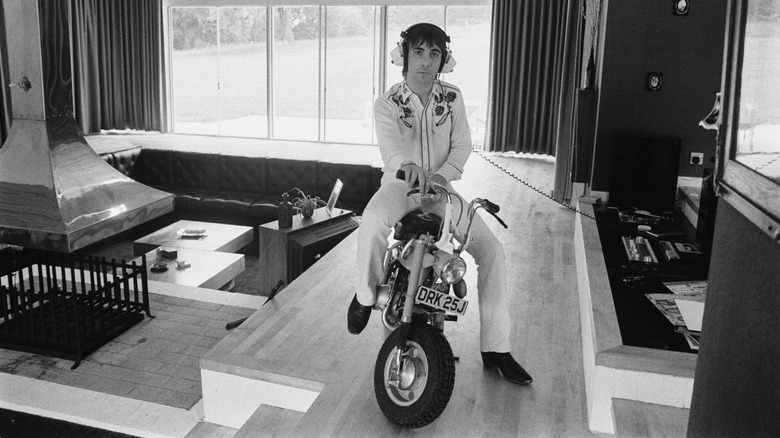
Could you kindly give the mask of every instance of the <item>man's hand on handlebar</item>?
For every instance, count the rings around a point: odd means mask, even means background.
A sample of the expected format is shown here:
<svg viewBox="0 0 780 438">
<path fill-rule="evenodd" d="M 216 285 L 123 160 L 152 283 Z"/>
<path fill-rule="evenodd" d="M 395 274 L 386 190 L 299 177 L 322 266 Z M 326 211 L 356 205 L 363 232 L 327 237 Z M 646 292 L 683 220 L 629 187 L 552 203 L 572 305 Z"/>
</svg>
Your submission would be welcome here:
<svg viewBox="0 0 780 438">
<path fill-rule="evenodd" d="M 426 174 L 424 170 L 419 166 L 413 163 L 407 163 L 400 168 L 404 173 L 404 178 L 409 188 L 412 189 L 419 187 L 422 189 L 427 189 L 426 182 Z"/>
<path fill-rule="evenodd" d="M 438 174 L 430 174 L 421 167 L 413 163 L 407 163 L 400 170 L 405 173 L 404 178 L 407 184 L 410 189 L 419 188 L 423 200 L 437 202 L 440 200 L 440 196 L 432 194 L 432 182 L 446 187 L 447 182 L 445 178 Z"/>
</svg>

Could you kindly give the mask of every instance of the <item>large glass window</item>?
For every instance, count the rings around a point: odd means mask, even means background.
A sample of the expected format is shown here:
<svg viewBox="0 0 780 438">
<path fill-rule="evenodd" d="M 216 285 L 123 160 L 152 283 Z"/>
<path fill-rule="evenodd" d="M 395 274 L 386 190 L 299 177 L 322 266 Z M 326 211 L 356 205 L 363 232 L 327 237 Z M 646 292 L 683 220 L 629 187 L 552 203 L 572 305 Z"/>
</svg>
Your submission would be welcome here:
<svg viewBox="0 0 780 438">
<path fill-rule="evenodd" d="M 736 159 L 746 166 L 780 183 L 780 125 L 780 93 L 767 91 L 775 88 L 780 74 L 780 56 L 768 56 L 780 52 L 780 29 L 778 25 L 780 14 L 780 3 L 766 0 L 748 3 L 744 38 L 740 95 L 739 130 L 736 152 Z"/>
<path fill-rule="evenodd" d="M 247 137 L 268 137 L 267 108 L 267 67 L 266 8 L 219 8 L 220 22 L 219 81 L 220 135 Z"/>
<path fill-rule="evenodd" d="M 176 8 L 171 11 L 172 77 L 172 90 L 173 100 L 172 104 L 174 128 L 175 132 L 212 135 L 219 135 L 219 125 L 217 43 L 217 8 Z"/>
<path fill-rule="evenodd" d="M 274 92 L 273 103 L 274 110 L 273 125 L 273 137 L 283 139 L 319 141 L 319 100 L 320 26 L 319 7 L 274 7 L 274 16 L 273 87 Z"/>
<path fill-rule="evenodd" d="M 457 63 L 452 73 L 446 74 L 443 79 L 456 85 L 463 91 L 473 142 L 482 146 L 485 139 L 486 116 L 487 112 L 489 87 L 490 43 L 491 11 L 489 7 L 453 6 L 448 8 L 446 30 L 452 41 L 451 48 Z"/>
<path fill-rule="evenodd" d="M 341 6 L 327 8 L 327 23 L 325 85 L 325 140 L 329 142 L 372 143 L 374 138 L 372 108 L 376 97 L 375 93 L 378 67 L 376 60 L 377 22 L 377 8 L 372 6 Z"/>
<path fill-rule="evenodd" d="M 266 23 L 264 8 L 172 8 L 171 19 L 173 122 L 174 131 L 178 133 L 256 137 L 267 137 L 266 104 L 267 100 Z"/>
<path fill-rule="evenodd" d="M 372 103 L 389 86 L 402 80 L 401 68 L 389 63 L 389 53 L 400 39 L 400 32 L 412 24 L 424 21 L 440 25 L 452 38 L 451 48 L 458 63 L 453 73 L 443 75 L 441 79 L 459 86 L 464 92 L 473 141 L 483 143 L 489 75 L 490 6 L 349 5 L 341 6 L 273 6 L 223 7 L 215 0 L 212 7 L 178 6 L 169 8 L 169 27 L 172 131 L 182 133 L 365 144 L 375 144 Z"/>
</svg>

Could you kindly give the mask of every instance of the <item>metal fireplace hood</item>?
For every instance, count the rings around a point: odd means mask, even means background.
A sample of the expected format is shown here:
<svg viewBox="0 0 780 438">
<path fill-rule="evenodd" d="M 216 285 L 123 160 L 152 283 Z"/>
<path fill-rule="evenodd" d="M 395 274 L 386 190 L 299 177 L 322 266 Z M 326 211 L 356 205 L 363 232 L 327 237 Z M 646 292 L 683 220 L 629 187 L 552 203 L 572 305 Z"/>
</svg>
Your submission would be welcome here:
<svg viewBox="0 0 780 438">
<path fill-rule="evenodd" d="M 0 150 L 0 243 L 59 252 L 72 252 L 169 212 L 173 211 L 173 195 L 138 183 L 110 166 L 88 145 L 75 120 L 72 109 L 72 82 L 69 36 L 69 8 L 67 0 L 3 0 L 6 27 L 10 78 L 15 83 L 2 85 L 11 88 L 13 111 L 13 122 L 8 138 Z"/>
</svg>

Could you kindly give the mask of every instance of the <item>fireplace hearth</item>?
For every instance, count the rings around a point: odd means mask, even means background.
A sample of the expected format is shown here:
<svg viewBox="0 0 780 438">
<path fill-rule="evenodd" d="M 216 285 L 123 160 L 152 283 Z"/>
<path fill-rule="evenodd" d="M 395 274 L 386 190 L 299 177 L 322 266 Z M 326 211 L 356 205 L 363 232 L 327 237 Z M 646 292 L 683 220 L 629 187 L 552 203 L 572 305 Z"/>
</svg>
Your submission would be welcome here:
<svg viewBox="0 0 780 438">
<path fill-rule="evenodd" d="M 75 254 L 66 254 L 43 251 L 24 251 L 9 267 L 0 272 L 0 348 L 27 352 L 74 360 L 73 369 L 88 355 L 144 319 L 144 314 L 153 318 L 149 305 L 146 258 L 139 264 Z"/>
</svg>

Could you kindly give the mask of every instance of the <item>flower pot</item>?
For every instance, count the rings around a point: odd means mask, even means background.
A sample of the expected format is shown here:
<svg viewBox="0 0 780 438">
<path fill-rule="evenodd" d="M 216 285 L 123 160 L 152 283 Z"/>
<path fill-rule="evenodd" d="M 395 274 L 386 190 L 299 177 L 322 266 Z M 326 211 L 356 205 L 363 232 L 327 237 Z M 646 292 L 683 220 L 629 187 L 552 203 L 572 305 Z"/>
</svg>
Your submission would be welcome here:
<svg viewBox="0 0 780 438">
<path fill-rule="evenodd" d="M 310 205 L 306 205 L 302 207 L 301 206 L 300 212 L 303 218 L 307 219 L 312 217 L 314 213 L 314 207 Z"/>
</svg>

